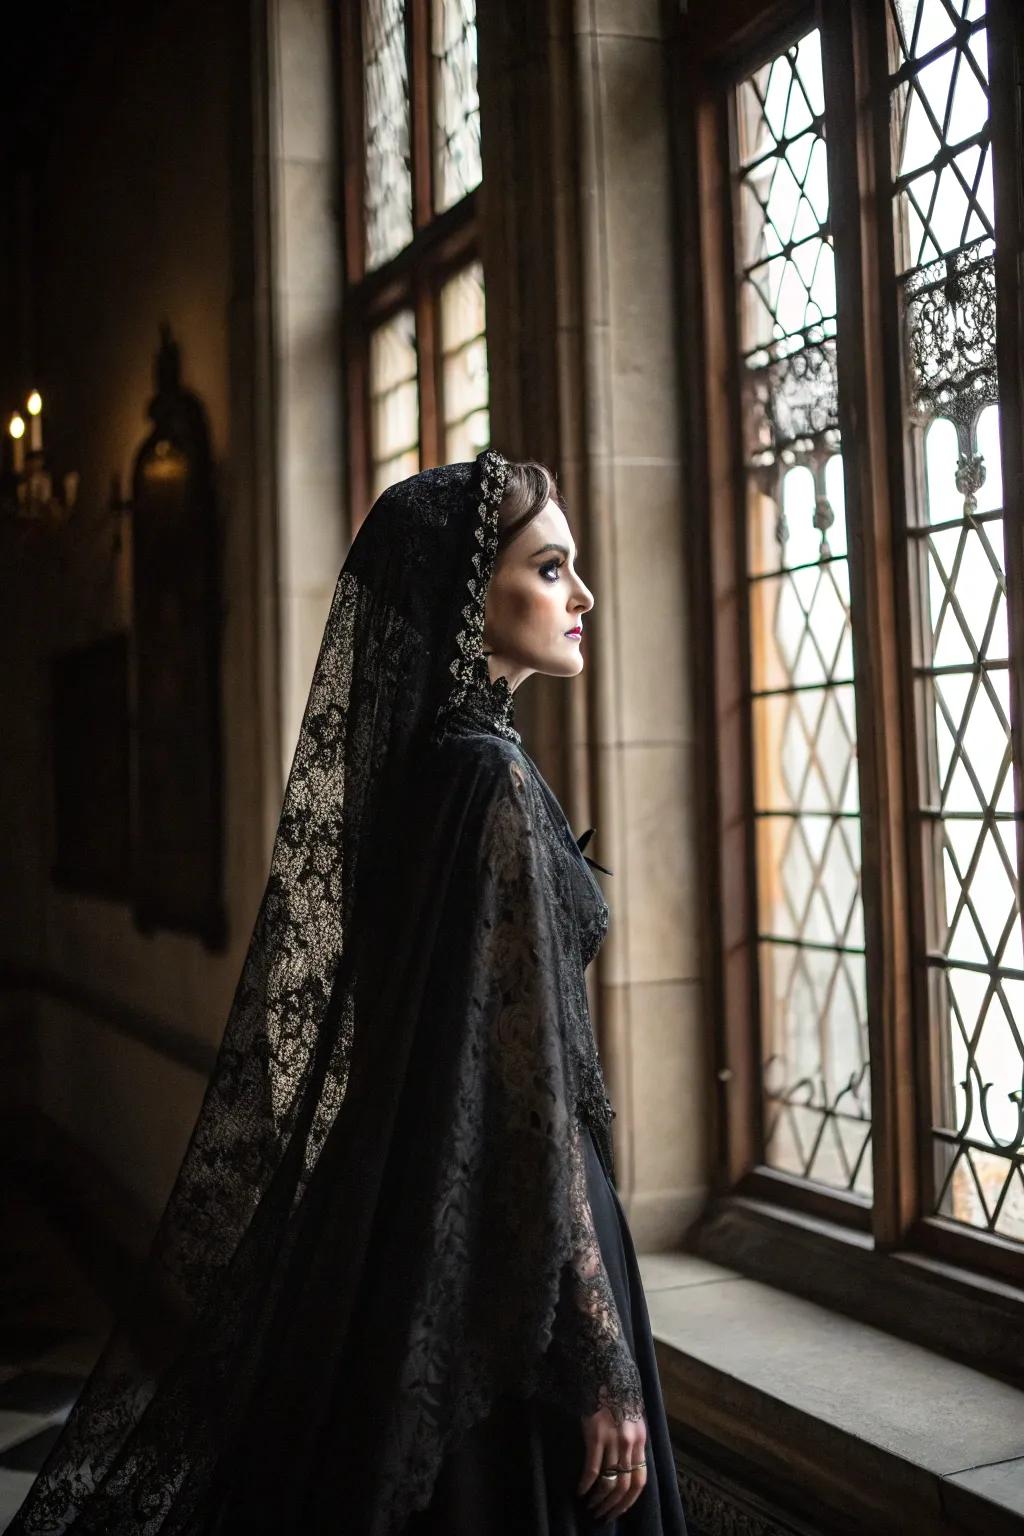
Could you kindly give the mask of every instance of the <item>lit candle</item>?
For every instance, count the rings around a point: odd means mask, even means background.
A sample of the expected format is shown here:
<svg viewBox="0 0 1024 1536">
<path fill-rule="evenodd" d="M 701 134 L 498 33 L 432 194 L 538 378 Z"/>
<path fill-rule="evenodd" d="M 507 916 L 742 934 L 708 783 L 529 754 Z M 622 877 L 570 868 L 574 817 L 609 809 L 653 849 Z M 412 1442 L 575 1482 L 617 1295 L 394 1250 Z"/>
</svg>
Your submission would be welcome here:
<svg viewBox="0 0 1024 1536">
<path fill-rule="evenodd" d="M 30 394 L 26 403 L 30 418 L 30 447 L 33 452 L 42 451 L 42 421 L 41 417 L 42 401 L 40 393 L 35 390 Z"/>
<path fill-rule="evenodd" d="M 25 422 L 19 413 L 15 413 L 11 418 L 9 426 L 9 432 L 13 442 L 13 467 L 15 475 L 21 475 L 24 471 L 25 447 L 24 440 Z"/>
</svg>

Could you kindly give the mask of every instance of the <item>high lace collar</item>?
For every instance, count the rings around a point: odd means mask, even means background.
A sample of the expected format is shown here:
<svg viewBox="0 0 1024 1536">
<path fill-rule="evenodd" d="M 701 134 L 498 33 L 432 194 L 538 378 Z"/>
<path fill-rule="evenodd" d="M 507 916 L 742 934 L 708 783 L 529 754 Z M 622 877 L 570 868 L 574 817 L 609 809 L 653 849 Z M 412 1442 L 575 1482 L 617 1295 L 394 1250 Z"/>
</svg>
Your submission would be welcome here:
<svg viewBox="0 0 1024 1536">
<path fill-rule="evenodd" d="M 507 678 L 502 675 L 491 681 L 486 656 L 479 652 L 472 660 L 463 698 L 457 709 L 458 716 L 478 726 L 521 744 L 521 737 L 514 725 L 514 696 Z"/>
</svg>

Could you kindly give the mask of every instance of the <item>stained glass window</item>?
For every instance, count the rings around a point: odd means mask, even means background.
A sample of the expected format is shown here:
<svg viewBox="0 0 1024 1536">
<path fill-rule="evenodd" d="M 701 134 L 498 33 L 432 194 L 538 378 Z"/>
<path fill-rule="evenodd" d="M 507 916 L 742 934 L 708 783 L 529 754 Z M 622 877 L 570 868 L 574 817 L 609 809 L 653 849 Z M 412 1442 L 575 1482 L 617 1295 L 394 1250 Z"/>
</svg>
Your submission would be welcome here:
<svg viewBox="0 0 1024 1536">
<path fill-rule="evenodd" d="M 373 269 L 399 252 L 412 238 L 412 192 L 407 49 L 404 0 L 362 0 L 363 47 L 363 87 L 365 151 L 364 206 L 367 269 Z"/>
<path fill-rule="evenodd" d="M 480 144 L 480 110 L 477 83 L 477 33 L 475 0 L 433 0 L 432 11 L 433 32 L 432 47 L 434 78 L 433 91 L 434 107 L 435 209 L 440 212 L 448 208 L 479 184 L 482 175 Z"/>
<path fill-rule="evenodd" d="M 419 471 L 419 413 L 415 324 L 412 311 L 402 310 L 372 332 L 370 347 L 370 394 L 372 461 L 372 497 L 376 496 L 389 485 Z"/>
<path fill-rule="evenodd" d="M 751 661 L 765 1163 L 817 1183 L 869 1196 L 872 1184 L 858 776 L 843 467 L 838 425 L 835 280 L 824 134 L 824 103 L 819 33 L 815 29 L 742 80 L 735 93 L 737 161 L 735 168 L 737 283 L 744 408 L 748 528 L 748 602 Z"/>
<path fill-rule="evenodd" d="M 489 444 L 488 377 L 485 326 L 485 309 L 482 265 L 476 261 L 444 284 L 440 294 L 441 315 L 442 383 L 444 457 L 447 462 L 471 460 Z"/>
<path fill-rule="evenodd" d="M 921 750 L 918 812 L 924 849 L 926 948 L 935 1086 L 932 1110 L 934 1209 L 963 1223 L 1024 1240 L 1024 975 L 1010 729 L 1011 660 L 1008 646 L 996 335 L 993 193 L 985 0 L 891 0 L 894 223 L 912 440 L 907 500 L 921 639 L 913 663 Z"/>
</svg>

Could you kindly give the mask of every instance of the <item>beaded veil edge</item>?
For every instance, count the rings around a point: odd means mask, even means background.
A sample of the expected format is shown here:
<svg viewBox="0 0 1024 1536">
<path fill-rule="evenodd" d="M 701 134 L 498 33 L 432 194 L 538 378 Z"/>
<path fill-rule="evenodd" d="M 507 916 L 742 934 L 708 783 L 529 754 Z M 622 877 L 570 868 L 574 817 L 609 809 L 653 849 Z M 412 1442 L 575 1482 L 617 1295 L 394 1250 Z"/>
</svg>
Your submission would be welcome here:
<svg viewBox="0 0 1024 1536">
<path fill-rule="evenodd" d="M 443 733 L 446 722 L 466 701 L 471 692 L 480 690 L 488 700 L 493 728 L 504 737 L 519 743 L 522 739 L 513 724 L 513 694 L 507 678 L 502 675 L 492 681 L 482 647 L 486 596 L 496 560 L 499 535 L 499 510 L 505 491 L 509 465 L 503 455 L 495 449 L 487 449 L 479 455 L 476 462 L 480 479 L 476 521 L 473 532 L 474 548 L 466 583 L 466 600 L 461 609 L 462 622 L 455 635 L 455 654 L 448 667 L 455 681 L 438 709 L 434 730 L 435 738 Z"/>
</svg>

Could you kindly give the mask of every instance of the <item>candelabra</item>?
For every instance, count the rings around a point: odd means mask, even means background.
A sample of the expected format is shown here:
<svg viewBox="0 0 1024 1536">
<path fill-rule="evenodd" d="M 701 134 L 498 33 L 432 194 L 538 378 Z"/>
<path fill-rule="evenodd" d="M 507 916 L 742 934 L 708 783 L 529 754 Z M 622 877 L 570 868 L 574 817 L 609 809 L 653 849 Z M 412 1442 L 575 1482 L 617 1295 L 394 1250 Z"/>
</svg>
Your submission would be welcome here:
<svg viewBox="0 0 1024 1536">
<path fill-rule="evenodd" d="M 39 523 L 62 524 L 69 518 L 77 500 L 79 474 L 75 470 L 64 473 L 60 491 L 56 491 L 43 449 L 42 398 L 38 390 L 32 390 L 25 404 L 28 421 L 19 409 L 9 416 L 6 436 L 8 452 L 6 461 L 0 469 L 0 513 L 5 519 Z"/>
</svg>

